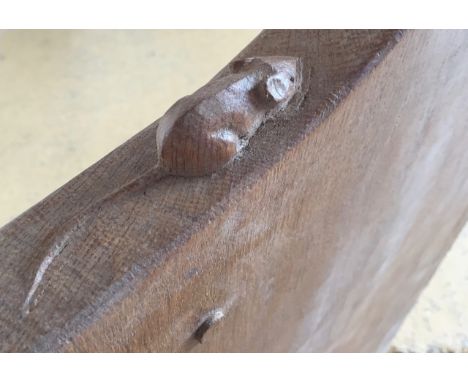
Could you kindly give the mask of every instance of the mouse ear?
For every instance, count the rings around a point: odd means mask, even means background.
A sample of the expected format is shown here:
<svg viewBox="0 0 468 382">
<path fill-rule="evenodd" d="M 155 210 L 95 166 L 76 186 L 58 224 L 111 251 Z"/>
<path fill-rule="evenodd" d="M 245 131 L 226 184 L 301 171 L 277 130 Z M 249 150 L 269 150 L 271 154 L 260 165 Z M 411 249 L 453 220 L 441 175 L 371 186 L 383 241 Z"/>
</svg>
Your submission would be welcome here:
<svg viewBox="0 0 468 382">
<path fill-rule="evenodd" d="M 229 65 L 230 71 L 233 73 L 237 73 L 241 72 L 246 71 L 257 65 L 262 63 L 262 60 L 258 58 L 254 57 L 240 59 L 232 61 Z"/>
<path fill-rule="evenodd" d="M 279 72 L 269 77 L 266 82 L 266 88 L 268 95 L 272 97 L 276 102 L 280 102 L 290 97 L 292 89 L 294 85 L 289 74 L 284 72 Z"/>
</svg>

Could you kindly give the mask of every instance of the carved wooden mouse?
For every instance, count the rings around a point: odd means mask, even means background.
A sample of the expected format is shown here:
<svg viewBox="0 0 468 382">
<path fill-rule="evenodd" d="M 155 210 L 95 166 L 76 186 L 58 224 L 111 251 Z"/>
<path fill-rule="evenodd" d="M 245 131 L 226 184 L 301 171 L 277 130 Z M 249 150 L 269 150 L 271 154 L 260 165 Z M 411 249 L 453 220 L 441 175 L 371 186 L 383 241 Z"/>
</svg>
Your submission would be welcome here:
<svg viewBox="0 0 468 382">
<path fill-rule="evenodd" d="M 200 176 L 215 172 L 235 158 L 263 122 L 285 107 L 301 86 L 300 60 L 293 57 L 256 57 L 236 61 L 231 64 L 228 74 L 212 81 L 194 93 L 179 100 L 170 108 L 160 120 L 157 132 L 158 167 L 169 174 L 185 176 Z"/>
<path fill-rule="evenodd" d="M 292 57 L 260 57 L 239 60 L 232 63 L 226 75 L 215 79 L 191 95 L 183 98 L 174 104 L 160 120 L 157 130 L 157 139 L 158 163 L 148 171 L 90 205 L 63 225 L 60 240 L 55 237 L 50 247 L 52 255 L 67 246 L 73 236 L 88 229 L 90 224 L 96 220 L 98 215 L 103 219 L 120 204 L 142 193 L 156 181 L 168 175 L 193 176 L 201 176 L 215 172 L 235 158 L 264 121 L 285 107 L 294 95 L 299 91 L 302 79 L 299 59 Z M 34 283 L 23 305 L 22 314 L 28 316 L 37 287 Z M 41 277 L 56 255 L 46 257 L 39 267 L 37 275 Z M 203 325 L 196 334 L 200 341 L 206 329 L 215 321 L 211 321 Z"/>
</svg>

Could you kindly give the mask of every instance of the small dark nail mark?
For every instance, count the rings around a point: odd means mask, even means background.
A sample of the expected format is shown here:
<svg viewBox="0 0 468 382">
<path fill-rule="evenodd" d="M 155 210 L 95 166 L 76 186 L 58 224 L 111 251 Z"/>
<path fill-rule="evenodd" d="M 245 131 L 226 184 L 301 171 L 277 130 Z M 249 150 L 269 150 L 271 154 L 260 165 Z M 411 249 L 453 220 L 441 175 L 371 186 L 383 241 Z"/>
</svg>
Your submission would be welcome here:
<svg viewBox="0 0 468 382">
<path fill-rule="evenodd" d="M 200 325 L 194 334 L 194 338 L 200 343 L 202 343 L 204 335 L 205 335 L 208 330 L 209 329 L 224 317 L 224 312 L 220 309 L 216 309 L 210 313 Z"/>
</svg>

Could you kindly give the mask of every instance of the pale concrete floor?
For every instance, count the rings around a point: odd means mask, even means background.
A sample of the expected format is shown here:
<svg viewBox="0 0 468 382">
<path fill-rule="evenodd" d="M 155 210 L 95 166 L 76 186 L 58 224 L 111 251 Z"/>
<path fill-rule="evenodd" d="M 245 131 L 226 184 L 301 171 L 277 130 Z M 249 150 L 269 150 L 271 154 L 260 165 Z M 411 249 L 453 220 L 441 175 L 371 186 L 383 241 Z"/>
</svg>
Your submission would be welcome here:
<svg viewBox="0 0 468 382">
<path fill-rule="evenodd" d="M 129 138 L 158 117 L 177 99 L 192 92 L 205 83 L 254 37 L 259 31 L 2 31 L 0 35 L 0 175 L 2 180 L 0 190 L 0 227 L 4 224 L 40 200 Z M 424 351 L 431 347 L 445 347 L 459 350 L 468 346 L 468 238 L 468 227 L 461 236 L 402 327 L 394 342 L 395 348 L 407 351 Z"/>
<path fill-rule="evenodd" d="M 436 352 L 447 352 L 451 351 L 460 352 L 468 352 L 468 224 L 466 224 L 460 235 L 443 261 L 432 279 L 421 295 L 418 302 L 407 317 L 394 340 L 393 345 L 394 350 L 423 352 L 427 351 Z"/>
</svg>

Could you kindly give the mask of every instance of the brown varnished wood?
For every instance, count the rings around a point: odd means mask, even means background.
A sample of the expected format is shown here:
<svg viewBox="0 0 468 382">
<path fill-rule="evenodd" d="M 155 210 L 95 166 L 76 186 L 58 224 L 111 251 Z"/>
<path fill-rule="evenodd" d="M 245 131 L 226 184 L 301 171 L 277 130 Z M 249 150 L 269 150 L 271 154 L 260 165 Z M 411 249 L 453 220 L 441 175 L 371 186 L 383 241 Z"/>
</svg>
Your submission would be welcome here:
<svg viewBox="0 0 468 382">
<path fill-rule="evenodd" d="M 303 66 L 302 100 L 296 108 L 265 122 L 251 139 L 241 156 L 212 176 L 186 178 L 173 176 L 161 177 L 150 172 L 157 160 L 155 123 L 5 227 L 0 232 L 0 344 L 3 351 L 367 351 L 384 350 L 400 322 L 432 274 L 468 215 L 468 140 L 466 100 L 468 93 L 468 74 L 464 68 L 468 58 L 468 33 L 459 31 L 265 31 L 237 57 L 300 56 Z M 195 337 L 203 331 L 202 343 Z"/>
</svg>

